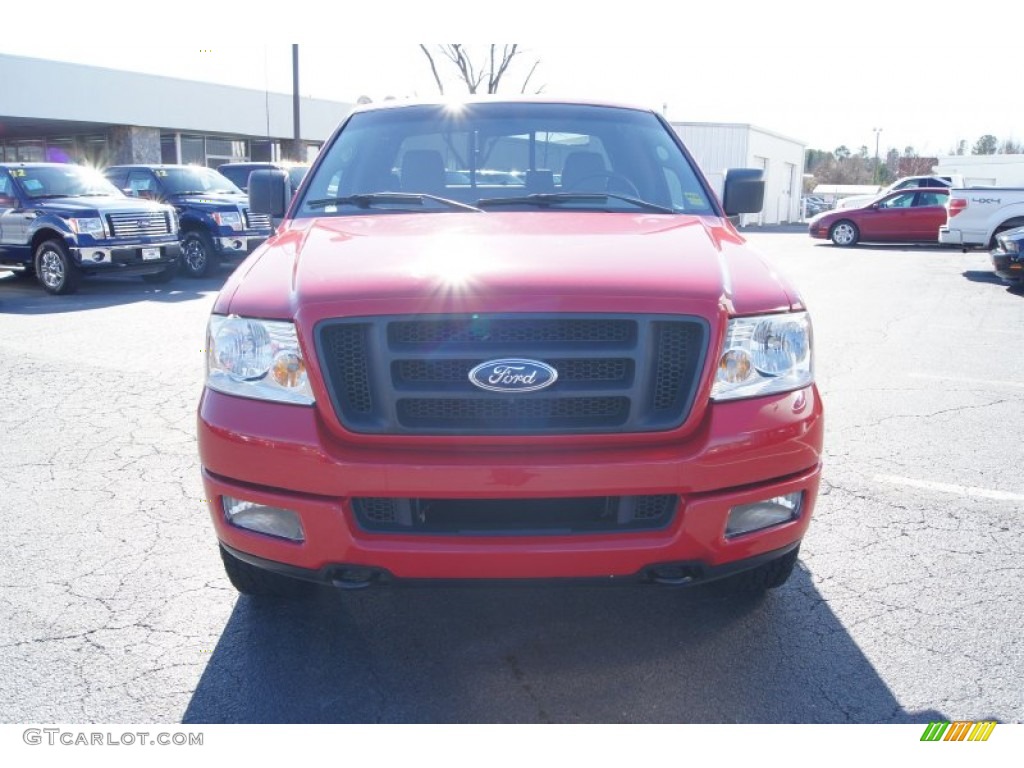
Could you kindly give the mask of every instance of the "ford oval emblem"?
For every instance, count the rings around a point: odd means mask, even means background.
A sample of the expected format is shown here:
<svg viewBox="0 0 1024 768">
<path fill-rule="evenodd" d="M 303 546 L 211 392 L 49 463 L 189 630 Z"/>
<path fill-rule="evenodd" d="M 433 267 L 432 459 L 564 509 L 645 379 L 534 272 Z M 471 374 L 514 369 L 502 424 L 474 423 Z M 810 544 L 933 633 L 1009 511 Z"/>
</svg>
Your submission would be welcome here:
<svg viewBox="0 0 1024 768">
<path fill-rule="evenodd" d="M 544 389 L 554 384 L 558 377 L 557 371 L 552 367 L 542 362 L 534 360 L 513 358 L 487 361 L 473 368 L 469 373 L 469 381 L 477 387 L 485 390 L 510 393 L 521 392 L 530 392 Z"/>
</svg>

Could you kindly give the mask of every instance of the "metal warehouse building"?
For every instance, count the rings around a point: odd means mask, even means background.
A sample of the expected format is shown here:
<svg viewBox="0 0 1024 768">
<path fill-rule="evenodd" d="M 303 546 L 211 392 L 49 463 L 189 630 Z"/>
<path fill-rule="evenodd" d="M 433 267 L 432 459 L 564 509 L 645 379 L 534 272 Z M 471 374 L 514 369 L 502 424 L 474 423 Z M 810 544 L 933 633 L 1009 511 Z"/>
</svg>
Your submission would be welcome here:
<svg viewBox="0 0 1024 768">
<path fill-rule="evenodd" d="M 730 168 L 759 168 L 764 170 L 766 183 L 764 206 L 760 214 L 745 214 L 740 217 L 741 225 L 774 224 L 799 221 L 802 190 L 806 143 L 749 124 L 717 123 L 672 122 L 674 127 L 719 195 L 723 188 L 725 171 Z"/>
<path fill-rule="evenodd" d="M 271 161 L 284 158 L 294 135 L 291 95 L 67 63 L 0 54 L 0 162 L 83 161 L 99 166 L 128 163 L 193 163 L 212 166 L 235 160 Z M 302 139 L 300 149 L 312 157 L 353 105 L 303 97 L 300 108 Z"/>
</svg>

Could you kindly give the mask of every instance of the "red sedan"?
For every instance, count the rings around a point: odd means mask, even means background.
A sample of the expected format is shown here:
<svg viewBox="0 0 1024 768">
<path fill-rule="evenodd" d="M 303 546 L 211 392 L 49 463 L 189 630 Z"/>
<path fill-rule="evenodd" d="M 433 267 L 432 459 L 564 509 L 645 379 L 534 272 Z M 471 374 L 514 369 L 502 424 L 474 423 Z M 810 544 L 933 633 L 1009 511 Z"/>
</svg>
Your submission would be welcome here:
<svg viewBox="0 0 1024 768">
<path fill-rule="evenodd" d="M 831 240 L 835 245 L 846 247 L 853 246 L 862 241 L 879 242 L 938 242 L 938 230 L 946 221 L 947 190 L 935 188 L 902 189 L 881 197 L 862 207 L 830 211 L 816 216 L 809 222 L 809 233 L 811 237 Z"/>
</svg>

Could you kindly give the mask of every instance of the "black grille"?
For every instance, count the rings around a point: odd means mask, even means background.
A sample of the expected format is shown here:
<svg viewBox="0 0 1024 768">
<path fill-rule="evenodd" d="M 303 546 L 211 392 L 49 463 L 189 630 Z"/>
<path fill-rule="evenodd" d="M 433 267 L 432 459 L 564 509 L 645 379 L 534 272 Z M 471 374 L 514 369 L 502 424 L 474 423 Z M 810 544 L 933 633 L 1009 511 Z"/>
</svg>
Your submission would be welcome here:
<svg viewBox="0 0 1024 768">
<path fill-rule="evenodd" d="M 112 237 L 128 237 L 162 235 L 171 233 L 170 214 L 162 211 L 126 213 L 112 213 L 107 215 L 108 223 Z"/>
<path fill-rule="evenodd" d="M 374 403 L 370 383 L 367 337 L 368 326 L 364 324 L 345 324 L 331 327 L 329 333 L 321 334 L 321 353 L 328 375 L 333 383 L 340 398 L 345 403 L 346 412 L 359 415 L 372 413 Z"/>
<path fill-rule="evenodd" d="M 397 387 L 414 387 L 421 384 L 437 384 L 442 383 L 463 385 L 467 391 L 474 391 L 469 379 L 469 371 L 485 360 L 475 358 L 471 360 L 401 360 L 393 362 L 393 377 Z M 632 379 L 633 361 L 626 359 L 570 359 L 546 358 L 545 362 L 557 370 L 559 381 L 565 383 L 616 382 L 628 385 Z"/>
<path fill-rule="evenodd" d="M 397 322 L 389 324 L 388 339 L 391 344 L 411 346 L 537 344 L 560 343 L 584 344 L 601 343 L 628 343 L 636 334 L 635 322 L 628 320 L 576 320 L 552 319 L 512 320 L 469 318 L 470 319 Z"/>
<path fill-rule="evenodd" d="M 561 535 L 615 531 L 648 530 L 663 528 L 671 522 L 678 506 L 678 497 L 674 495 L 641 495 L 527 499 L 443 499 L 366 497 L 352 499 L 352 508 L 359 526 L 364 530 L 377 533 L 468 535 Z"/>
<path fill-rule="evenodd" d="M 251 213 L 249 209 L 244 209 L 243 212 L 245 219 L 245 223 L 246 229 L 265 229 L 269 230 L 271 227 L 271 217 L 266 214 Z"/>
<path fill-rule="evenodd" d="M 653 404 L 655 410 L 675 409 L 686 396 L 689 385 L 697 373 L 696 365 L 701 359 L 702 332 L 698 326 L 679 323 L 659 323 L 655 325 L 657 344 Z"/>
<path fill-rule="evenodd" d="M 707 350 L 708 328 L 706 321 L 692 317 L 604 315 L 476 315 L 472 316 L 385 317 L 326 320 L 316 328 L 317 348 L 335 410 L 345 427 L 355 432 L 375 434 L 449 434 L 470 435 L 533 434 L 571 434 L 660 431 L 678 427 L 690 413 Z M 506 358 L 533 360 L 556 369 L 558 376 L 551 386 L 534 391 L 505 392 L 480 389 L 468 375 L 476 366 Z"/>
</svg>

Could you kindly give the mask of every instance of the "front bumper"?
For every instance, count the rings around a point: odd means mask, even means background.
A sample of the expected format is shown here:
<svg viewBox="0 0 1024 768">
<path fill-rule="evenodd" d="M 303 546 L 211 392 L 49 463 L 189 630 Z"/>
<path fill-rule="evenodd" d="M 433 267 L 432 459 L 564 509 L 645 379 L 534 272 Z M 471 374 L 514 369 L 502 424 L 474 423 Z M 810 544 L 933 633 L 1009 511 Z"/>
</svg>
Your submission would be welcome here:
<svg viewBox="0 0 1024 768">
<path fill-rule="evenodd" d="M 242 259 L 251 253 L 268 239 L 269 234 L 265 233 L 254 234 L 246 233 L 240 233 L 227 236 L 218 236 L 213 239 L 219 255 L 222 259 Z"/>
<path fill-rule="evenodd" d="M 1012 282 L 1019 282 L 1024 280 L 1024 254 L 1020 253 L 1009 253 L 1000 249 L 991 252 L 990 255 L 996 275 L 1005 280 Z"/>
<path fill-rule="evenodd" d="M 468 439 L 465 449 L 440 448 L 425 438 L 423 450 L 390 450 L 337 439 L 322 423 L 315 408 L 274 404 L 205 391 L 199 408 L 198 435 L 207 502 L 220 542 L 234 552 L 308 572 L 328 574 L 339 567 L 364 568 L 397 579 L 592 579 L 631 578 L 661 564 L 683 564 L 703 572 L 777 552 L 798 544 L 808 527 L 819 485 L 823 419 L 819 396 L 814 386 L 782 395 L 709 405 L 701 429 L 676 443 L 615 447 L 613 434 L 604 449 L 550 450 L 540 438 L 535 451 L 479 449 Z M 361 530 L 351 502 L 356 497 L 523 499 L 670 493 L 679 497 L 678 509 L 668 525 L 657 530 L 537 535 L 445 535 Z M 229 525 L 222 510 L 223 495 L 296 511 L 305 532 L 305 541 L 296 544 Z M 800 516 L 765 530 L 726 539 L 725 524 L 731 508 L 799 491 L 805 495 Z"/>
<path fill-rule="evenodd" d="M 179 262 L 181 254 L 180 242 L 175 241 L 168 243 L 150 243 L 126 245 L 121 244 L 113 245 L 103 243 L 93 246 L 79 246 L 71 249 L 72 256 L 79 268 L 89 274 L 139 275 L 157 273 L 175 265 Z"/>
</svg>

